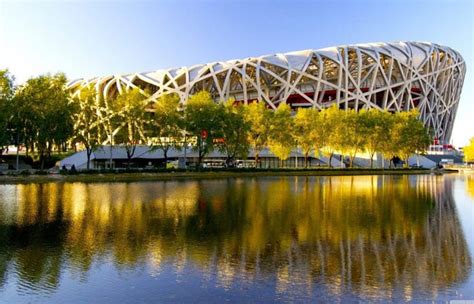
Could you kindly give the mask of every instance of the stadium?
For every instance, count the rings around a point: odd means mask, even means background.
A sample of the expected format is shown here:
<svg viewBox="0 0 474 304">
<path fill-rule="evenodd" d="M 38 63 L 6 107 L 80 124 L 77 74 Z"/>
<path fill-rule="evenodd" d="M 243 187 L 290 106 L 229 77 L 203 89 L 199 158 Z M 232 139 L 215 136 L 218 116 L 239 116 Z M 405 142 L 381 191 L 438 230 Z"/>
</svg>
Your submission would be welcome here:
<svg viewBox="0 0 474 304">
<path fill-rule="evenodd" d="M 79 93 L 84 86 L 94 85 L 99 93 L 104 99 L 113 99 L 126 87 L 139 88 L 152 102 L 164 94 L 174 93 L 179 95 L 182 103 L 186 103 L 189 96 L 201 90 L 209 91 L 217 103 L 231 98 L 238 102 L 247 103 L 256 101 L 265 102 L 269 108 L 276 108 L 279 103 L 286 102 L 293 108 L 303 107 L 326 108 L 336 103 L 341 109 L 355 109 L 374 108 L 391 112 L 406 111 L 416 108 L 420 111 L 420 118 L 440 143 L 449 143 L 465 74 L 465 62 L 459 53 L 448 47 L 426 42 L 396 42 L 394 43 L 374 43 L 339 46 L 315 50 L 308 50 L 197 65 L 187 67 L 159 70 L 150 72 L 129 74 L 75 80 L 67 85 L 73 96 Z"/>
</svg>

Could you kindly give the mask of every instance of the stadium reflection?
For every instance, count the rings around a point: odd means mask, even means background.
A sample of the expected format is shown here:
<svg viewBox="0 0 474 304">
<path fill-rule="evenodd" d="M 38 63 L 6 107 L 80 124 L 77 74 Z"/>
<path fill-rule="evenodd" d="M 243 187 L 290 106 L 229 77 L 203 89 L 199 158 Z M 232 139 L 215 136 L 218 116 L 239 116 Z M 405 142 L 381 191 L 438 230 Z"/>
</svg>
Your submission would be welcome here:
<svg viewBox="0 0 474 304">
<path fill-rule="evenodd" d="M 268 279 L 274 281 L 272 293 L 291 298 L 292 293 L 311 295 L 319 292 L 339 297 L 349 293 L 363 299 L 400 298 L 409 300 L 420 291 L 434 299 L 440 290 L 466 280 L 471 270 L 471 258 L 457 217 L 450 178 L 432 176 L 351 176 L 345 177 L 289 177 L 129 183 L 55 183 L 0 186 L 0 288 L 16 277 L 17 289 L 35 293 L 53 293 L 60 285 L 65 271 L 72 273 L 78 282 L 86 282 L 89 274 L 98 270 L 91 266 L 98 261 L 108 260 L 119 270 L 128 271 L 145 267 L 150 276 L 159 277 L 164 266 L 173 268 L 176 273 L 185 273 L 191 264 L 202 273 L 203 280 L 216 276 L 216 288 L 229 289 L 236 283 L 245 284 Z"/>
</svg>

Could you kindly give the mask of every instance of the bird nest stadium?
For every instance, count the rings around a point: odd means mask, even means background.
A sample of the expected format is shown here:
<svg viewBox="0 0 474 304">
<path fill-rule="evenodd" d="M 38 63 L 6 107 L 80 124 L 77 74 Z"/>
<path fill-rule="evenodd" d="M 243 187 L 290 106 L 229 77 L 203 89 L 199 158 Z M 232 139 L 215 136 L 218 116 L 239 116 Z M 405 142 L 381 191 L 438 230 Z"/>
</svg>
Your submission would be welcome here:
<svg viewBox="0 0 474 304">
<path fill-rule="evenodd" d="M 184 104 L 189 96 L 201 90 L 209 90 L 216 102 L 233 99 L 237 102 L 247 103 L 257 101 L 266 103 L 269 108 L 276 108 L 279 103 L 286 102 L 293 108 L 304 107 L 312 107 L 320 109 L 336 104 L 342 109 L 364 109 L 373 108 L 392 112 L 407 111 L 417 107 L 420 113 L 420 118 L 438 140 L 444 143 L 449 142 L 465 75 L 465 62 L 458 52 L 448 47 L 426 42 L 397 42 L 395 43 L 374 43 L 339 46 L 315 50 L 308 50 L 197 65 L 186 67 L 160 70 L 149 72 L 99 77 L 87 80 L 79 79 L 69 83 L 68 87 L 72 95 L 77 95 L 84 86 L 94 85 L 101 96 L 106 99 L 113 99 L 126 88 L 139 88 L 151 102 L 165 94 L 176 93 Z"/>
</svg>

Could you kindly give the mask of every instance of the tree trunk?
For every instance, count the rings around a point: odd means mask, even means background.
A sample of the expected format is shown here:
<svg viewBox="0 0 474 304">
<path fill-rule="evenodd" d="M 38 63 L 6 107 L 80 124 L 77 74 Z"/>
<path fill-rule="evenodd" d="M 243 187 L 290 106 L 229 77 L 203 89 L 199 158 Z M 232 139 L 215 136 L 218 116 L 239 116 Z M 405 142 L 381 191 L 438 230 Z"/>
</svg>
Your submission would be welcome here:
<svg viewBox="0 0 474 304">
<path fill-rule="evenodd" d="M 43 151 L 39 151 L 40 155 L 40 171 L 43 171 L 44 167 L 44 162 L 45 156 L 44 158 L 44 153 Z"/>
<path fill-rule="evenodd" d="M 166 149 L 163 149 L 164 155 L 164 159 L 165 169 L 167 168 L 168 158 L 167 154 L 168 152 L 168 148 L 164 148 Z"/>
<path fill-rule="evenodd" d="M 17 132 L 16 143 L 16 149 L 17 147 L 16 156 L 16 170 L 19 170 L 19 132 Z"/>
<path fill-rule="evenodd" d="M 197 169 L 199 170 L 201 169 L 201 165 L 204 154 L 203 156 L 202 151 L 199 151 L 198 156 L 198 160 Z"/>
<path fill-rule="evenodd" d="M 370 154 L 371 158 L 370 159 L 370 166 L 372 170 L 373 168 L 373 158 L 375 153 Z"/>
<path fill-rule="evenodd" d="M 255 164 L 257 169 L 257 167 L 260 168 L 259 158 L 259 154 L 257 151 L 255 154 Z"/>
<path fill-rule="evenodd" d="M 328 161 L 329 168 L 332 168 L 332 164 L 330 163 L 332 163 L 333 153 L 331 153 L 329 157 L 329 163 Z"/>
<path fill-rule="evenodd" d="M 308 158 L 309 152 L 305 152 L 305 169 L 308 168 Z"/>
<path fill-rule="evenodd" d="M 204 149 L 203 142 L 200 136 L 198 136 L 198 142 L 197 140 L 198 150 L 198 158 L 197 169 L 200 170 L 201 168 L 202 158 L 203 160 L 204 154 Z"/>
<path fill-rule="evenodd" d="M 130 169 L 130 166 L 131 160 L 135 152 L 136 145 L 135 147 L 134 145 L 131 147 L 126 147 L 127 157 L 128 161 L 127 162 L 127 169 Z"/>
<path fill-rule="evenodd" d="M 87 170 L 90 170 L 90 159 L 92 151 L 93 150 L 89 147 L 86 147 L 87 163 Z"/>
</svg>

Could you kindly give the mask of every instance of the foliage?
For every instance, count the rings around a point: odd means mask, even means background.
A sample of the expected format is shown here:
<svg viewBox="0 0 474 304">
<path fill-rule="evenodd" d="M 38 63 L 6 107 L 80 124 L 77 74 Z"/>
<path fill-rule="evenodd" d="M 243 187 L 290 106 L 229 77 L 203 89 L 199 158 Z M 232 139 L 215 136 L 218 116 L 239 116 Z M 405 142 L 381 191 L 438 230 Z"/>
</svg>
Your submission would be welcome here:
<svg viewBox="0 0 474 304">
<path fill-rule="evenodd" d="M 353 162 L 355 158 L 357 153 L 361 151 L 365 147 L 366 143 L 366 134 L 371 131 L 366 129 L 362 117 L 364 117 L 354 110 L 350 109 L 341 114 L 341 119 L 340 123 L 343 131 L 340 140 L 341 152 L 349 156 L 350 161 L 349 166 L 353 168 Z"/>
<path fill-rule="evenodd" d="M 320 122 L 319 115 L 320 117 L 320 112 L 313 108 L 303 108 L 298 110 L 295 116 L 294 121 L 294 138 L 297 144 L 301 149 L 305 157 L 305 167 L 309 166 L 308 165 L 308 157 L 310 153 L 313 149 L 319 137 L 318 131 L 319 133 L 318 125 Z"/>
<path fill-rule="evenodd" d="M 250 124 L 250 129 L 248 133 L 248 139 L 250 146 L 254 151 L 255 155 L 255 160 L 258 165 L 259 161 L 259 155 L 262 150 L 267 146 L 269 138 L 270 128 L 270 119 L 272 114 L 270 110 L 266 108 L 265 103 L 263 102 L 259 102 L 255 103 L 252 103 L 246 106 L 244 112 L 245 121 Z"/>
<path fill-rule="evenodd" d="M 291 115 L 291 108 L 285 103 L 281 103 L 278 107 L 273 113 L 272 117 L 270 121 L 269 143 L 268 145 L 270 150 L 274 154 L 282 161 L 286 160 L 290 156 L 292 148 L 295 146 L 295 141 L 293 135 L 294 124 Z"/>
<path fill-rule="evenodd" d="M 96 115 L 99 110 L 97 103 L 97 93 L 93 85 L 83 88 L 77 97 L 73 98 L 72 102 L 77 110 L 75 112 L 73 116 L 74 120 L 74 140 L 83 144 L 86 149 L 87 161 L 87 170 L 90 170 L 90 158 L 93 151 L 101 144 L 100 139 L 101 126 L 99 120 Z"/>
<path fill-rule="evenodd" d="M 201 91 L 190 97 L 186 105 L 185 112 L 185 129 L 196 141 L 195 149 L 198 153 L 198 167 L 200 168 L 204 156 L 214 149 L 216 139 L 222 138 L 222 127 L 220 118 L 218 114 L 220 108 L 213 100 L 209 92 L 205 91 Z"/>
<path fill-rule="evenodd" d="M 50 75 L 48 74 L 29 79 L 26 83 L 19 88 L 13 101 L 13 107 L 15 110 L 12 121 L 17 124 L 18 128 L 23 134 L 24 142 L 32 148 L 36 147 L 38 151 L 41 164 L 41 169 L 43 169 L 45 157 L 49 157 L 54 145 L 60 146 L 66 143 L 73 134 L 73 121 L 74 107 L 69 101 L 69 96 L 65 89 L 66 82 L 66 78 L 64 74 L 60 74 Z"/>
<path fill-rule="evenodd" d="M 111 120 L 116 123 L 116 129 L 115 138 L 119 143 L 124 145 L 126 150 L 128 160 L 127 167 L 130 168 L 131 159 L 135 153 L 136 147 L 142 140 L 145 140 L 145 134 L 144 136 L 146 115 L 145 107 L 146 105 L 144 96 L 138 88 L 124 90 L 123 94 L 118 95 L 114 101 L 112 102 L 115 114 L 115 119 Z"/>
<path fill-rule="evenodd" d="M 0 70 L 0 157 L 4 150 L 10 142 L 10 133 L 8 129 L 8 125 L 10 120 L 11 111 L 10 107 L 11 101 L 13 97 L 14 91 L 14 79 L 7 69 L 5 70 Z"/>
<path fill-rule="evenodd" d="M 154 114 L 151 119 L 150 129 L 150 133 L 152 137 L 152 145 L 157 148 L 163 150 L 166 165 L 169 151 L 172 148 L 180 148 L 182 143 L 183 131 L 184 126 L 183 113 L 179 108 L 180 104 L 179 96 L 175 94 L 168 94 L 160 97 L 154 105 Z"/>
<path fill-rule="evenodd" d="M 463 150 L 464 154 L 464 161 L 467 162 L 474 162 L 474 138 L 473 136 L 470 140 L 470 141 L 469 145 L 465 146 Z"/>
<path fill-rule="evenodd" d="M 341 114 L 340 110 L 336 104 L 326 109 L 323 109 L 321 113 L 322 119 L 322 123 L 318 129 L 321 131 L 324 137 L 321 142 L 321 150 L 323 154 L 328 158 L 328 163 L 329 167 L 332 167 L 332 158 L 335 151 L 341 147 L 341 135 L 343 131 L 340 124 Z"/>
<path fill-rule="evenodd" d="M 395 135 L 393 142 L 393 152 L 399 156 L 404 160 L 405 167 L 408 167 L 408 162 L 409 156 L 415 153 L 425 151 L 431 142 L 431 138 L 428 133 L 422 122 L 417 119 L 419 114 L 416 110 L 406 112 L 401 112 L 393 116 L 395 119 L 395 123 L 392 129 Z"/>
<path fill-rule="evenodd" d="M 236 156 L 244 159 L 247 158 L 249 147 L 250 146 L 249 139 L 247 135 L 251 128 L 250 122 L 245 119 L 244 109 L 245 110 L 243 105 L 234 106 L 234 100 L 231 99 L 219 106 L 220 117 L 222 130 L 222 141 L 219 146 L 219 150 L 227 154 L 227 164 L 232 164 Z"/>
<path fill-rule="evenodd" d="M 370 109 L 368 110 L 363 110 L 359 111 L 360 123 L 360 127 L 359 132 L 365 135 L 365 140 L 364 145 L 365 151 L 369 154 L 370 158 L 370 167 L 373 168 L 373 159 L 376 152 L 381 152 L 383 148 L 383 145 L 387 138 L 387 136 L 390 132 L 390 125 L 386 121 L 386 116 L 391 114 L 385 111 L 384 112 L 374 109 Z"/>
<path fill-rule="evenodd" d="M 405 135 L 407 139 L 402 143 L 409 147 L 407 153 L 410 154 L 417 153 L 415 154 L 424 153 L 432 142 L 433 135 L 424 125 L 422 121 L 417 118 L 419 118 L 419 114 L 418 110 L 412 110 L 407 124 L 409 129 L 407 132 L 408 134 Z M 408 157 L 405 158 L 408 159 Z M 408 163 L 405 164 L 408 165 Z"/>
<path fill-rule="evenodd" d="M 388 159 L 389 161 L 389 167 L 393 166 L 392 165 L 392 159 L 397 156 L 398 148 L 397 146 L 399 133 L 395 129 L 395 125 L 398 119 L 397 114 L 393 115 L 386 111 L 381 112 L 381 119 L 379 123 L 385 127 L 387 132 L 385 135 L 385 139 L 379 142 L 379 151 L 382 155 L 383 160 L 382 167 L 386 166 L 385 165 L 385 160 Z"/>
</svg>

